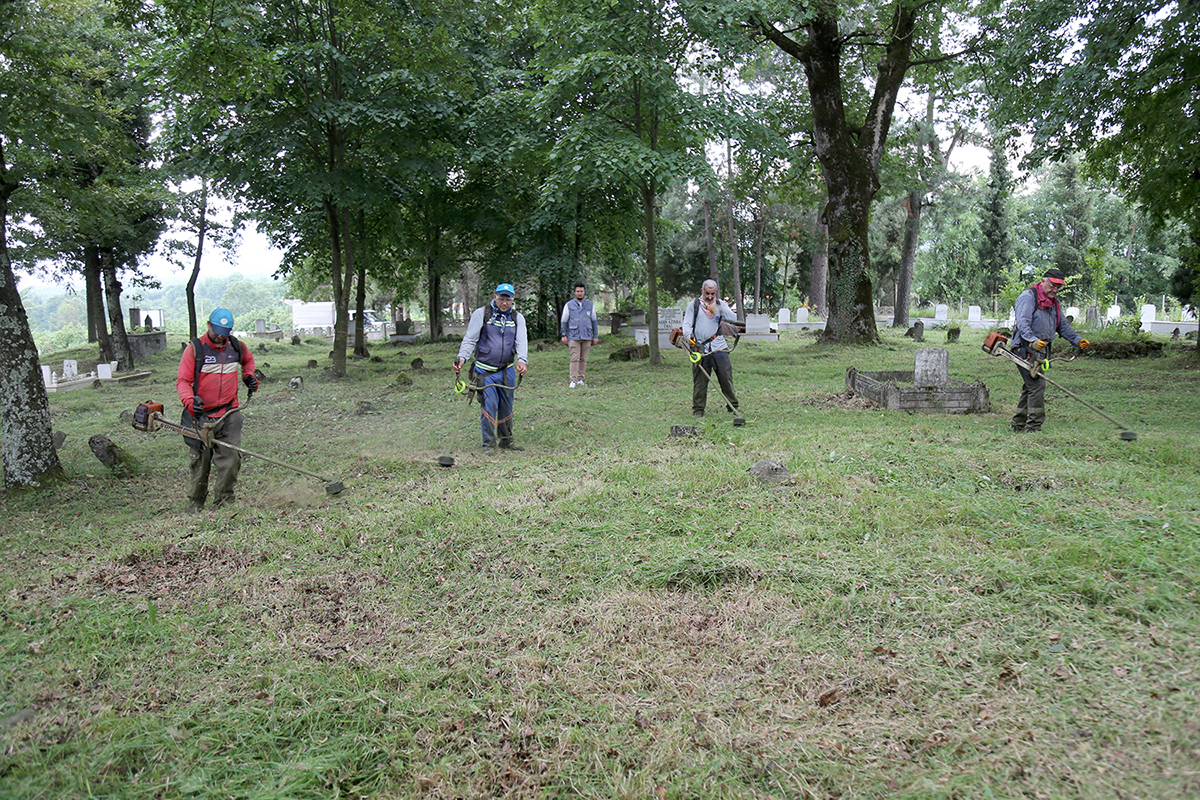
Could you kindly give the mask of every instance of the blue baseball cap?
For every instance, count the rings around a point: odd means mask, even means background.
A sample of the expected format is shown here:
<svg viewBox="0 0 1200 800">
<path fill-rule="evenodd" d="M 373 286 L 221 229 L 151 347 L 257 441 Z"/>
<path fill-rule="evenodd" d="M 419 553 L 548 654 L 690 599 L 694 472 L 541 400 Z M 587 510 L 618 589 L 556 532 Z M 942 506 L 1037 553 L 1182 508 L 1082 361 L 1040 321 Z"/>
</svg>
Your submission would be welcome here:
<svg viewBox="0 0 1200 800">
<path fill-rule="evenodd" d="M 233 317 L 232 312 L 227 309 L 221 308 L 217 308 L 211 313 L 208 321 L 212 327 L 214 333 L 225 337 L 231 333 L 233 325 Z"/>
<path fill-rule="evenodd" d="M 495 288 L 495 293 L 499 295 L 514 296 L 515 292 L 513 285 L 509 283 L 501 283 Z"/>
</svg>

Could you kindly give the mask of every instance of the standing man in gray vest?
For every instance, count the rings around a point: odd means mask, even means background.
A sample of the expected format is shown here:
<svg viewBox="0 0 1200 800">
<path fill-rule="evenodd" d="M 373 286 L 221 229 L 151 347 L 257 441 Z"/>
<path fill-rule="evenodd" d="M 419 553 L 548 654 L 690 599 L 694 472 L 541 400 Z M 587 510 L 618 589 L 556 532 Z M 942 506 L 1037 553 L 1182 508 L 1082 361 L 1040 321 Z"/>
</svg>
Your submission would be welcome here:
<svg viewBox="0 0 1200 800">
<path fill-rule="evenodd" d="M 598 322 L 593 303 L 585 298 L 586 289 L 583 283 L 576 283 L 574 289 L 574 297 L 564 305 L 560 321 L 561 342 L 569 346 L 570 354 L 570 389 L 579 386 L 586 386 L 585 377 L 587 355 L 591 345 L 598 344 Z"/>
</svg>

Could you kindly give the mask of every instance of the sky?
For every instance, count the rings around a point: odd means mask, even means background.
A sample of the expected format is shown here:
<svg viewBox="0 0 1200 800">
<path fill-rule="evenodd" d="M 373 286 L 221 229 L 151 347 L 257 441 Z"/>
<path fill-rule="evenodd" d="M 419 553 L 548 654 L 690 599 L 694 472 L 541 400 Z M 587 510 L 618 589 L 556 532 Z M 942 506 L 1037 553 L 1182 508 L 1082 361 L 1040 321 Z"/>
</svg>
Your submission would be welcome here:
<svg viewBox="0 0 1200 800">
<path fill-rule="evenodd" d="M 270 278 L 282 260 L 283 252 L 271 247 L 265 236 L 250 225 L 241 233 L 239 248 L 230 255 L 216 249 L 207 249 L 201 265 L 200 278 L 213 277 L 226 277 L 237 272 L 249 279 Z M 144 260 L 141 269 L 143 273 L 161 282 L 164 287 L 185 284 L 190 276 L 190 263 L 185 268 L 169 261 L 156 253 Z M 54 290 L 65 288 L 67 284 L 30 275 L 18 274 L 18 289 L 38 288 Z M 82 289 L 82 277 L 75 276 L 74 283 L 77 289 Z"/>
</svg>

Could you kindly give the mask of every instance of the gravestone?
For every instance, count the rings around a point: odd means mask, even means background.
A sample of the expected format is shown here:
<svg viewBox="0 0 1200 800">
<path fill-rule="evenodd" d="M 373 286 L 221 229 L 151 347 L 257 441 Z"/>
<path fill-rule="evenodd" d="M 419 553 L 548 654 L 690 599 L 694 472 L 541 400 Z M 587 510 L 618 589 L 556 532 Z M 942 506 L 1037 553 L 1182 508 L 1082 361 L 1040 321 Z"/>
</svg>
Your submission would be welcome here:
<svg viewBox="0 0 1200 800">
<path fill-rule="evenodd" d="M 1100 318 L 1099 314 L 1100 310 L 1097 306 L 1089 306 L 1085 312 L 1085 322 L 1090 327 L 1099 327 L 1099 322 Z"/>
<path fill-rule="evenodd" d="M 1151 329 L 1151 325 L 1156 319 L 1156 307 L 1152 304 L 1144 304 L 1141 309 L 1140 322 L 1141 320 L 1141 330 L 1148 333 Z"/>
<path fill-rule="evenodd" d="M 1192 306 L 1188 305 L 1181 308 L 1181 321 L 1187 321 L 1196 320 L 1197 316 L 1196 311 Z"/>
<path fill-rule="evenodd" d="M 779 310 L 778 321 L 779 325 L 787 325 L 791 323 L 791 313 L 789 308 L 784 307 Z"/>
<path fill-rule="evenodd" d="M 796 313 L 796 319 L 798 323 L 805 324 L 809 324 L 809 309 L 806 307 L 798 307 Z"/>
<path fill-rule="evenodd" d="M 78 376 L 78 365 L 77 360 L 68 359 L 63 361 L 63 380 L 69 380 Z"/>
<path fill-rule="evenodd" d="M 668 331 L 673 328 L 682 326 L 684 314 L 683 310 L 677 307 L 662 308 L 660 307 L 658 311 L 658 326 L 660 331 Z"/>
<path fill-rule="evenodd" d="M 49 388 L 54 382 L 55 377 L 51 368 L 46 365 L 42 365 L 41 370 L 44 386 Z"/>
<path fill-rule="evenodd" d="M 255 333 L 265 333 L 267 329 L 265 319 L 261 318 L 255 320 Z"/>
<path fill-rule="evenodd" d="M 935 321 L 939 321 L 943 322 L 948 320 L 948 306 L 944 304 L 937 304 L 935 308 Z"/>
<path fill-rule="evenodd" d="M 746 314 L 746 334 L 750 335 L 757 334 L 770 334 L 770 316 L 767 314 Z"/>
<path fill-rule="evenodd" d="M 968 324 L 974 325 L 975 324 L 981 324 L 982 317 L 981 314 L 982 310 L 980 306 L 972 305 L 968 309 Z"/>
<path fill-rule="evenodd" d="M 107 363 L 101 363 L 97 365 L 97 377 L 103 380 L 112 379 L 113 373 L 111 365 Z"/>
<path fill-rule="evenodd" d="M 1069 317 L 1072 323 L 1075 321 L 1080 319 L 1080 308 L 1072 306 L 1065 309 L 1064 314 L 1065 317 Z"/>
<path fill-rule="evenodd" d="M 914 379 L 914 385 L 918 387 L 938 387 L 945 386 L 948 380 L 949 351 L 942 348 L 923 348 L 917 350 L 915 356 Z"/>
<path fill-rule="evenodd" d="M 1108 308 L 1106 314 L 1106 322 L 1113 322 L 1121 316 L 1121 309 L 1119 305 L 1115 303 Z"/>
</svg>

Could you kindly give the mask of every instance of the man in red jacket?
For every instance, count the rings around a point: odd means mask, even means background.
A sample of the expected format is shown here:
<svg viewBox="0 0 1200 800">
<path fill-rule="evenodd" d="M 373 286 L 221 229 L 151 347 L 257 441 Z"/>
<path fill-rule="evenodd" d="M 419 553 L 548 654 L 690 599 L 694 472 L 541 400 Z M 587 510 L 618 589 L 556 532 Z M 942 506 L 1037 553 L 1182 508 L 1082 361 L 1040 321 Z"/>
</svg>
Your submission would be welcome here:
<svg viewBox="0 0 1200 800">
<path fill-rule="evenodd" d="M 188 344 L 184 351 L 178 368 L 176 386 L 183 408 L 181 423 L 184 427 L 202 429 L 206 424 L 215 423 L 211 429 L 212 440 L 239 446 L 243 422 L 238 406 L 238 384 L 240 379 L 248 388 L 247 400 L 258 388 L 253 355 L 248 348 L 231 335 L 233 316 L 228 309 L 218 308 L 210 314 L 206 333 Z M 211 468 L 216 467 L 216 480 L 213 488 L 214 508 L 219 508 L 233 501 L 235 483 L 240 470 L 241 454 L 235 450 L 185 437 L 190 449 L 189 513 L 202 512 L 208 493 L 208 481 Z"/>
</svg>

